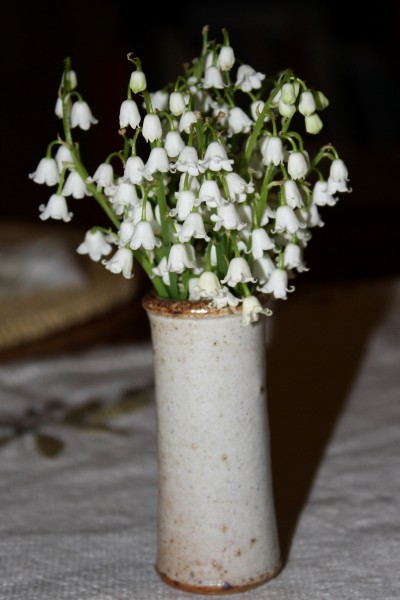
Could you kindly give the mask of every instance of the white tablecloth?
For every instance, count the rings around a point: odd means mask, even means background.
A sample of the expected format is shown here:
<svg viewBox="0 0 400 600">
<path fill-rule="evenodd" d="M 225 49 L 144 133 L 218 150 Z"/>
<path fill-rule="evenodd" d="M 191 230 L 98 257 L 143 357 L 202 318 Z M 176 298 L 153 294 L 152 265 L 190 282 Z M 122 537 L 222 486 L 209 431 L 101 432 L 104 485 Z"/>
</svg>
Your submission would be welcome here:
<svg viewBox="0 0 400 600">
<path fill-rule="evenodd" d="M 285 302 L 277 303 L 268 325 L 268 383 L 278 523 L 285 563 L 277 578 L 239 597 L 257 600 L 397 600 L 400 596 L 400 440 L 400 280 L 379 280 L 359 283 L 304 284 Z M 162 583 L 155 571 L 157 488 L 156 440 L 151 346 L 146 344 L 102 346 L 77 354 L 0 365 L 0 437 L 4 442 L 0 449 L 0 599 L 5 600 L 170 600 L 192 597 Z M 64 442 L 64 449 L 54 458 L 43 457 L 34 446 L 37 434 L 48 434 Z M 104 422 L 116 431 L 103 431 L 83 426 L 84 413 L 71 410 L 98 401 L 91 414 L 109 417 Z M 122 406 L 123 412 L 117 415 L 115 405 Z"/>
</svg>

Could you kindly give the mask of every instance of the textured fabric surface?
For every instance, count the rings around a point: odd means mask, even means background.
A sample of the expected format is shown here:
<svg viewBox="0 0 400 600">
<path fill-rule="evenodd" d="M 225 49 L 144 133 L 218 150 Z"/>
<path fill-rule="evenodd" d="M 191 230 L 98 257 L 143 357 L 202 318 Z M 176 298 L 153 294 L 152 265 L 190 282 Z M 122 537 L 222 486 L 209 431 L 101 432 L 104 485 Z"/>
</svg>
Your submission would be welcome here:
<svg viewBox="0 0 400 600">
<path fill-rule="evenodd" d="M 269 582 L 237 597 L 258 600 L 394 600 L 400 598 L 400 483 L 399 479 L 400 383 L 400 281 L 375 281 L 352 284 L 303 286 L 286 303 L 276 304 L 273 317 L 268 322 L 268 385 L 278 524 L 285 562 L 281 573 Z M 0 451 L 0 599 L 5 600 L 167 600 L 196 597 L 170 588 L 159 579 L 155 571 L 157 490 L 156 440 L 151 346 L 145 344 L 98 347 L 82 354 L 0 365 L 0 435 L 3 441 Z M 49 434 L 65 443 L 61 453 L 50 459 L 40 454 L 34 444 L 38 434 Z M 83 408 L 93 406 L 92 420 L 85 419 Z M 100 421 L 109 428 L 94 428 Z"/>
</svg>

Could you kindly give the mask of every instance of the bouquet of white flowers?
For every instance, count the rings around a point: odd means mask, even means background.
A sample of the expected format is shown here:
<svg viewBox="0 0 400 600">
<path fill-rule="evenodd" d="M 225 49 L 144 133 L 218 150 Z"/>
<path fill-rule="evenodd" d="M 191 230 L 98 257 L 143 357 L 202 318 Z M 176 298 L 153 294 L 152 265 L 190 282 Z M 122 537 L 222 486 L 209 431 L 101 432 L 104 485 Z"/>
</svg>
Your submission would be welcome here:
<svg viewBox="0 0 400 600">
<path fill-rule="evenodd" d="M 129 53 L 128 59 L 135 67 L 131 75 L 127 95 L 120 106 L 119 131 L 123 140 L 123 148 L 110 154 L 92 175 L 88 173 L 73 133 L 74 128 L 88 130 L 97 120 L 77 89 L 77 75 L 66 58 L 55 110 L 63 125 L 63 134 L 49 144 L 46 154 L 30 177 L 36 182 L 56 187 L 47 204 L 40 206 L 40 219 L 72 220 L 66 197 L 98 202 L 109 218 L 109 227 L 93 225 L 77 249 L 112 272 L 132 278 L 134 260 L 139 263 L 150 279 L 158 297 L 180 300 L 206 299 L 216 308 L 243 305 L 243 323 L 248 324 L 271 312 L 259 299 L 261 293 L 284 299 L 294 288 L 288 284 L 297 273 L 307 270 L 302 254 L 311 237 L 311 228 L 323 226 L 318 208 L 337 204 L 337 192 L 349 192 L 347 168 L 331 144 L 325 145 L 310 158 L 301 133 L 293 128 L 296 121 L 307 134 L 318 134 L 323 126 L 319 113 L 329 105 L 324 93 L 312 89 L 289 69 L 272 79 L 237 59 L 225 29 L 221 43 L 210 39 L 205 26 L 201 55 L 188 64 L 175 82 L 154 93 L 149 92 L 140 59 Z M 137 153 L 139 135 L 145 140 L 145 153 Z"/>
</svg>

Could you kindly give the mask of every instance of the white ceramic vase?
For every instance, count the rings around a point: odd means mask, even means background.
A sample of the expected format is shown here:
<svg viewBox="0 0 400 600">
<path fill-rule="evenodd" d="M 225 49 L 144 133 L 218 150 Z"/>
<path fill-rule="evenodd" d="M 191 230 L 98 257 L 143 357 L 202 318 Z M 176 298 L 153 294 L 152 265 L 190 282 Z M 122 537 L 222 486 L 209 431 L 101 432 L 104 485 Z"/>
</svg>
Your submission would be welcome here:
<svg viewBox="0 0 400 600">
<path fill-rule="evenodd" d="M 281 566 L 272 487 L 266 390 L 265 319 L 248 326 L 242 325 L 240 311 L 209 309 L 207 302 L 180 302 L 159 299 L 149 294 L 143 304 L 150 322 L 155 365 L 156 407 L 157 413 L 159 488 L 157 570 L 162 579 L 172 586 L 195 593 L 213 594 L 243 591 L 262 584 L 277 574 Z"/>
</svg>

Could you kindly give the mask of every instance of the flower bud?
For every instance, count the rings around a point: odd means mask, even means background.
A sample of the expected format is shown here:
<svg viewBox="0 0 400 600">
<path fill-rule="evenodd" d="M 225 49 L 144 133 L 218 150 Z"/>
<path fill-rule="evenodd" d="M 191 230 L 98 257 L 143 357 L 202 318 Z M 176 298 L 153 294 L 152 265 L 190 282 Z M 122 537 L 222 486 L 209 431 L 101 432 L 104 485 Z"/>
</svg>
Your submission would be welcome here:
<svg viewBox="0 0 400 600">
<path fill-rule="evenodd" d="M 233 67 L 235 60 L 234 52 L 231 46 L 223 46 L 220 51 L 218 56 L 217 63 L 218 67 L 223 71 L 228 71 Z"/>
<path fill-rule="evenodd" d="M 296 98 L 295 89 L 294 85 L 291 83 L 287 83 L 282 86 L 281 95 L 280 99 L 284 102 L 284 103 L 289 105 L 294 104 Z"/>
<path fill-rule="evenodd" d="M 319 116 L 315 111 L 315 113 L 305 116 L 305 126 L 307 133 L 314 134 L 315 134 L 319 133 L 323 126 L 322 120 L 321 120 Z"/>
<path fill-rule="evenodd" d="M 298 108 L 300 113 L 305 116 L 308 116 L 314 113 L 316 109 L 316 103 L 312 92 L 310 91 L 301 92 L 299 104 Z"/>
<path fill-rule="evenodd" d="M 135 93 L 138 93 L 143 91 L 146 89 L 147 85 L 145 74 L 141 71 L 135 71 L 131 73 L 130 82 L 130 86 L 131 90 Z"/>
</svg>

